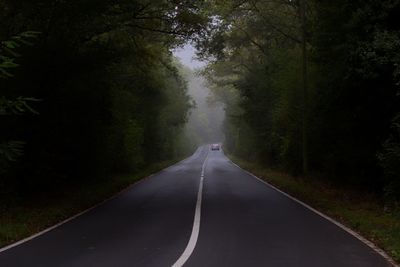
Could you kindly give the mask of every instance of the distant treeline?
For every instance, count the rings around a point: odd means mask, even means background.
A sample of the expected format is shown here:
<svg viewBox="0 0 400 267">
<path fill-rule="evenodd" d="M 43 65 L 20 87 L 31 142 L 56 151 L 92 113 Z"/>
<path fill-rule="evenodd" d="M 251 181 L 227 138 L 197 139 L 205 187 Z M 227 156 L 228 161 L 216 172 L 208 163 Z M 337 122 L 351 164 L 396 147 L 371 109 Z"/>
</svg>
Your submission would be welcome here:
<svg viewBox="0 0 400 267">
<path fill-rule="evenodd" d="M 195 1 L 163 1 L 119 0 L 115 1 L 99 0 L 80 0 L 70 1 L 48 0 L 29 1 L 25 0 L 0 0 L 0 87 L 0 193 L 17 193 L 21 195 L 30 193 L 62 190 L 63 186 L 88 182 L 109 177 L 116 173 L 136 171 L 152 163 L 182 156 L 188 149 L 182 130 L 192 104 L 188 96 L 186 83 L 180 73 L 179 67 L 170 50 L 193 36 L 205 21 L 200 15 Z"/>
<path fill-rule="evenodd" d="M 375 191 L 391 199 L 400 199 L 400 26 L 398 19 L 400 12 L 400 0 L 366 1 L 340 0 L 335 1 L 321 0 L 274 1 L 249 0 L 245 1 L 216 1 L 213 10 L 215 23 L 209 27 L 209 38 L 198 45 L 202 50 L 202 56 L 214 59 L 205 72 L 214 91 L 227 106 L 226 135 L 226 148 L 234 154 L 272 167 L 285 169 L 296 175 L 321 174 L 332 181 Z"/>
</svg>

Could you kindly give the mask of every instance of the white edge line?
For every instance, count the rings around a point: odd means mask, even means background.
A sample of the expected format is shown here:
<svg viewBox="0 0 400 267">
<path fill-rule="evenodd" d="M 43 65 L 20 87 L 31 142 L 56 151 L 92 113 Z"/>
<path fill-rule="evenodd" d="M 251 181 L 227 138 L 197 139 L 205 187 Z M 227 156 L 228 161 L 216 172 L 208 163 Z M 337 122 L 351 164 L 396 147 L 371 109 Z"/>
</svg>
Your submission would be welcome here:
<svg viewBox="0 0 400 267">
<path fill-rule="evenodd" d="M 20 245 L 31 240 L 59 227 L 64 224 L 75 219 L 80 216 L 98 207 L 115 198 L 119 196 L 133 187 L 153 176 L 157 174 L 183 162 L 188 159 L 192 156 L 198 151 L 196 150 L 192 155 L 175 163 L 174 164 L 156 172 L 136 181 L 120 191 L 114 195 L 87 209 L 54 225 L 41 231 L 26 238 L 20 240 L 16 242 L 1 248 L 0 249 L 0 253 L 1 253 L 8 250 Z"/>
<path fill-rule="evenodd" d="M 231 163 L 251 176 L 264 184 L 294 201 L 306 208 L 332 223 L 343 230 L 350 234 L 369 247 L 375 252 L 380 255 L 391 264 L 395 267 L 400 267 L 386 252 L 375 245 L 375 244 L 348 227 L 344 225 L 325 214 L 315 209 L 307 204 L 292 196 L 286 193 L 264 180 L 260 178 L 248 171 L 242 168 L 238 165 L 228 158 Z"/>
<path fill-rule="evenodd" d="M 180 267 L 184 265 L 185 263 L 189 258 L 194 250 L 195 247 L 198 239 L 200 228 L 201 214 L 202 196 L 204 176 L 205 167 L 208 157 L 208 153 L 207 151 L 207 155 L 203 163 L 202 168 L 199 186 L 199 188 L 197 196 L 197 200 L 196 204 L 195 213 L 191 235 L 187 245 L 184 251 L 180 257 L 178 259 L 172 266 L 173 267 Z"/>
</svg>

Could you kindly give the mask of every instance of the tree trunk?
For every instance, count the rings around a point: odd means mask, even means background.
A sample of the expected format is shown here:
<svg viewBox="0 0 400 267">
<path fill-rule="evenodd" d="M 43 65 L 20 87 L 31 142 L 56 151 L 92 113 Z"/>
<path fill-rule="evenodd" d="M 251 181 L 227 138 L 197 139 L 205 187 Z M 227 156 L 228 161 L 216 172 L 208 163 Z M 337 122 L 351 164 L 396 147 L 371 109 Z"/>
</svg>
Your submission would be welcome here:
<svg viewBox="0 0 400 267">
<path fill-rule="evenodd" d="M 302 103 L 303 108 L 302 111 L 302 162 L 303 174 L 307 176 L 308 170 L 308 83 L 307 76 L 308 72 L 307 67 L 307 60 L 306 27 L 306 0 L 300 0 L 299 5 L 300 10 L 301 26 L 301 33 L 302 39 L 301 37 L 302 60 Z"/>
</svg>

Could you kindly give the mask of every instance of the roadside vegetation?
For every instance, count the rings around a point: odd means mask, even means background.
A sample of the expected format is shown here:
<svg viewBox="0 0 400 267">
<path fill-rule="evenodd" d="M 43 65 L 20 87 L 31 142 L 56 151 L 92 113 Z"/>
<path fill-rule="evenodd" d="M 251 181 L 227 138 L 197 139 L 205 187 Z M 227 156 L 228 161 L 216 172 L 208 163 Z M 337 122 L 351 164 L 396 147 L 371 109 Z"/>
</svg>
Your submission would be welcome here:
<svg viewBox="0 0 400 267">
<path fill-rule="evenodd" d="M 400 10 L 400 1 L 306 1 L 253 1 L 215 1 L 212 12 L 218 15 L 214 24 L 209 29 L 210 38 L 199 41 L 200 56 L 211 59 L 210 63 L 203 72 L 217 101 L 221 101 L 226 106 L 225 135 L 225 148 L 235 156 L 270 168 L 283 170 L 302 179 L 318 174 L 331 183 L 356 188 L 360 191 L 377 195 L 389 207 L 398 207 L 400 200 L 400 129 L 399 125 L 400 103 L 399 69 L 400 63 L 400 32 L 395 18 Z"/>
</svg>

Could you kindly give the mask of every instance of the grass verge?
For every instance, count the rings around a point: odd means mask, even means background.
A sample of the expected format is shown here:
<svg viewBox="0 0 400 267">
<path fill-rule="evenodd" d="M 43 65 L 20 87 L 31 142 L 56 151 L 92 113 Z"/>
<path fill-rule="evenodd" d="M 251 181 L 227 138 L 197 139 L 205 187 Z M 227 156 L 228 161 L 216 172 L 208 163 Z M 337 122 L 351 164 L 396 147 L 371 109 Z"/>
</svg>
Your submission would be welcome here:
<svg viewBox="0 0 400 267">
<path fill-rule="evenodd" d="M 375 196 L 347 189 L 339 188 L 328 184 L 315 178 L 300 179 L 281 172 L 269 169 L 242 159 L 237 158 L 230 155 L 229 157 L 236 163 L 253 174 L 302 201 L 333 218 L 357 232 L 371 241 L 390 255 L 396 262 L 400 262 L 400 211 L 396 210 L 387 210 Z"/>
<path fill-rule="evenodd" d="M 80 189 L 70 190 L 64 194 L 53 197 L 44 197 L 43 200 L 37 200 L 26 203 L 17 203 L 10 207 L 5 208 L 0 206 L 0 248 L 32 235 L 60 222 L 101 202 L 115 195 L 130 185 L 179 161 L 180 160 L 172 160 L 154 164 L 143 170 L 137 173 L 113 176 L 111 179 L 94 184 L 88 185 L 83 185 Z"/>
</svg>

